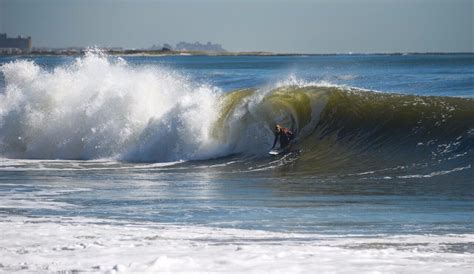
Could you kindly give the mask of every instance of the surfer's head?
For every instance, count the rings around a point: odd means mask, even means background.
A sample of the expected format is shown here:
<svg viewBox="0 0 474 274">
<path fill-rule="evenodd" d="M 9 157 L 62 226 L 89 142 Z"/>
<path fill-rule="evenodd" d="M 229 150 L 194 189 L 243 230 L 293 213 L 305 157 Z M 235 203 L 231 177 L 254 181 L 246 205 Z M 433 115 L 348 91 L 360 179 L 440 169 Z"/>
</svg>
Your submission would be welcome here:
<svg viewBox="0 0 474 274">
<path fill-rule="evenodd" d="M 278 133 L 280 132 L 281 128 L 282 127 L 278 124 L 276 124 L 275 127 L 275 132 Z"/>
</svg>

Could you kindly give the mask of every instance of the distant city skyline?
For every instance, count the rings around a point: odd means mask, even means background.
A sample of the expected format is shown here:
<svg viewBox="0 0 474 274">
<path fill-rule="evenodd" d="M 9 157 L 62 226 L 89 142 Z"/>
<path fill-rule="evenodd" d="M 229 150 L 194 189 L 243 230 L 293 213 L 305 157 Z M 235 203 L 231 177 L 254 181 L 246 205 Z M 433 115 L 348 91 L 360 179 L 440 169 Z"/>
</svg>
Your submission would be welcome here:
<svg viewBox="0 0 474 274">
<path fill-rule="evenodd" d="M 229 51 L 260 51 L 314 53 L 420 52 L 473 52 L 473 26 L 474 0 L 468 0 L 313 0 L 275 1 L 265 0 L 220 1 L 214 0 L 139 0 L 135 1 L 121 0 L 72 0 L 68 1 L 52 0 L 0 0 L 0 33 L 6 33 L 10 36 L 31 36 L 35 47 L 83 47 L 88 46 L 138 48 L 148 48 L 155 44 L 199 41 L 205 43 L 209 41 L 220 44 Z"/>
</svg>

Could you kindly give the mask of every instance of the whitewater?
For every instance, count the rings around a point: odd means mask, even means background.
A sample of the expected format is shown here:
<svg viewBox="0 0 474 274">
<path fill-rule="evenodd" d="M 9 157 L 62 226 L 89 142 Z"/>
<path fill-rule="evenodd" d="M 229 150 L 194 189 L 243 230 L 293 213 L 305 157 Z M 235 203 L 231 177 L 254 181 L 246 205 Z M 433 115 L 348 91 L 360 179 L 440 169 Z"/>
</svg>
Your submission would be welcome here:
<svg viewBox="0 0 474 274">
<path fill-rule="evenodd" d="M 208 135 L 209 128 L 215 115 L 213 106 L 218 104 L 218 90 L 211 87 L 194 85 L 179 75 L 153 68 L 130 68 L 122 58 L 110 61 L 100 53 L 88 53 L 83 59 L 79 59 L 69 66 L 57 68 L 50 73 L 31 61 L 20 61 L 4 65 L 2 69 L 5 79 L 8 84 L 0 106 L 4 131 L 2 141 L 4 154 L 18 158 L 75 159 L 87 159 L 112 158 L 138 161 L 143 160 L 165 161 L 175 159 L 200 159 L 218 152 L 211 151 L 214 146 Z"/>
<path fill-rule="evenodd" d="M 229 271 L 234 272 L 412 272 L 416 271 L 469 273 L 473 266 L 473 216 L 474 83 L 473 55 L 345 55 L 323 56 L 164 56 L 124 57 L 108 56 L 99 50 L 92 50 L 79 57 L 44 56 L 30 57 L 0 57 L 0 262 L 0 272 L 28 272 L 83 271 L 104 273 L 174 271 L 199 272 Z M 272 130 L 276 122 L 292 129 L 298 134 L 290 152 L 276 157 L 267 155 L 274 138 Z"/>
</svg>

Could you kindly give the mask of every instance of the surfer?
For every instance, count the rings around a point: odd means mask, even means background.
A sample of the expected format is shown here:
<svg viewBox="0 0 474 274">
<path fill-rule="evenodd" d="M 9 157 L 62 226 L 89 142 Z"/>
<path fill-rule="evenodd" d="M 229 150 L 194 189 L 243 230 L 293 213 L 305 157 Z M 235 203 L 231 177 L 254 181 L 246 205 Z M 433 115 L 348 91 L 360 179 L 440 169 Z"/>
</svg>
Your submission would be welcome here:
<svg viewBox="0 0 474 274">
<path fill-rule="evenodd" d="M 272 149 L 274 148 L 278 140 L 279 140 L 280 144 L 280 149 L 282 149 L 288 146 L 290 142 L 294 137 L 294 133 L 292 130 L 282 127 L 281 126 L 277 124 L 275 127 L 275 137 Z"/>
</svg>

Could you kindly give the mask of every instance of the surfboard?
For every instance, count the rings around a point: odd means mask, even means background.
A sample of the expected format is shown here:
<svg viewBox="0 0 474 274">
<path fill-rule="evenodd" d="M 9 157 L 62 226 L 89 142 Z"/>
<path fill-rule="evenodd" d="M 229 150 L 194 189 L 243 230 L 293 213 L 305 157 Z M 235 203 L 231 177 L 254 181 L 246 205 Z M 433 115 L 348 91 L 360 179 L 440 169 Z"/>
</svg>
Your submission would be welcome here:
<svg viewBox="0 0 474 274">
<path fill-rule="evenodd" d="M 271 155 L 278 155 L 279 153 L 279 151 L 277 150 L 270 150 L 269 153 Z"/>
<path fill-rule="evenodd" d="M 289 151 L 289 147 L 284 147 L 286 148 L 278 149 L 273 149 L 269 151 L 269 154 L 272 155 L 278 155 L 287 153 Z"/>
</svg>

